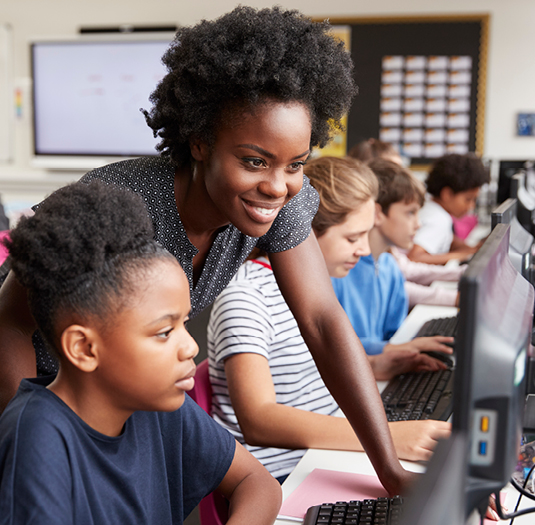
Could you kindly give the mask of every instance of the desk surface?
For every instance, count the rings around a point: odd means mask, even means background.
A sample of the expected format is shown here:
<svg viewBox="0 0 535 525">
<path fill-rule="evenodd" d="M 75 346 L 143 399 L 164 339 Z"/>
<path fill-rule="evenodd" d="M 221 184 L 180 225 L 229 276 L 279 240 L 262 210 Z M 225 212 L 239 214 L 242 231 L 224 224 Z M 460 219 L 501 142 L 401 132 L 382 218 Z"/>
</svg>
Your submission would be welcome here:
<svg viewBox="0 0 535 525">
<path fill-rule="evenodd" d="M 286 499 L 300 484 L 313 469 L 318 468 L 373 475 L 374 470 L 366 454 L 357 452 L 309 449 L 282 486 L 283 498 Z M 431 306 L 417 305 L 411 312 L 402 325 L 390 341 L 394 343 L 402 343 L 411 339 L 425 321 L 434 318 L 451 316 L 457 314 L 457 308 L 453 307 Z M 505 490 L 506 494 L 505 504 L 510 513 L 515 507 L 518 493 L 509 485 Z M 406 461 L 401 461 L 405 469 L 417 472 L 422 472 L 426 469 L 420 464 Z M 515 518 L 515 522 L 519 525 L 533 524 L 535 520 L 533 514 Z M 277 519 L 275 525 L 294 525 L 298 522 L 284 519 Z M 528 508 L 535 505 L 535 503 L 524 498 L 519 508 Z M 474 512 L 466 523 L 473 524 L 478 524 L 478 516 Z M 378 384 L 380 391 L 384 386 L 384 382 Z"/>
</svg>

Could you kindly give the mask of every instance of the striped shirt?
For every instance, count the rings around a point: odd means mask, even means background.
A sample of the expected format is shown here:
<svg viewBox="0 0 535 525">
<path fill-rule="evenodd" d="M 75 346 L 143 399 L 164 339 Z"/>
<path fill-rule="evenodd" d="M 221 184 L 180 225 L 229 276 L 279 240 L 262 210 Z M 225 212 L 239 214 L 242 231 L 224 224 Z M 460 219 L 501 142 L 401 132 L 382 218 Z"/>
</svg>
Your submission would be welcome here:
<svg viewBox="0 0 535 525">
<path fill-rule="evenodd" d="M 272 271 L 265 259 L 260 259 L 261 264 L 253 261 L 246 262 L 214 303 L 208 327 L 208 357 L 213 394 L 212 403 L 212 415 L 216 421 L 231 432 L 268 470 L 275 478 L 289 474 L 306 451 L 250 446 L 245 442 L 230 400 L 224 366 L 224 359 L 239 353 L 255 353 L 263 356 L 268 360 L 275 390 L 277 403 L 332 416 L 338 407 L 322 380 L 311 355 L 301 335 L 296 322 L 279 289 Z"/>
</svg>

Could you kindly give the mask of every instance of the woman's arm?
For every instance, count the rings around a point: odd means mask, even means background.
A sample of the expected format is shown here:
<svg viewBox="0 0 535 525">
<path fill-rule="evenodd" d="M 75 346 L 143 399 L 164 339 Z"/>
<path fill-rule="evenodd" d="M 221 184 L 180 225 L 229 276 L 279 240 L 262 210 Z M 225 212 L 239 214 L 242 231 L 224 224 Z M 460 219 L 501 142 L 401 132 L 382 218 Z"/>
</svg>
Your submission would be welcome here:
<svg viewBox="0 0 535 525">
<path fill-rule="evenodd" d="M 0 364 L 0 414 L 15 394 L 22 378 L 36 376 L 36 368 L 35 353 L 32 343 L 31 337 L 36 328 L 35 323 L 29 310 L 26 291 L 18 282 L 11 271 L 0 289 Z"/>
<path fill-rule="evenodd" d="M 258 446 L 297 449 L 309 448 L 362 451 L 363 448 L 346 418 L 321 414 L 277 403 L 276 396 L 268 361 L 262 355 L 251 353 L 234 354 L 225 360 L 225 372 L 231 401 L 246 442 L 251 445 Z M 400 458 L 415 461 L 429 460 L 437 440 L 448 437 L 450 429 L 449 423 L 433 421 L 403 421 L 389 424 L 397 454 Z"/>
<path fill-rule="evenodd" d="M 256 459 L 238 443 L 236 443 L 236 451 L 230 467 L 217 490 L 223 494 L 230 502 L 228 525 L 249 525 L 253 523 L 260 525 L 271 525 L 276 519 L 282 500 L 282 491 L 279 483 Z"/>
<path fill-rule="evenodd" d="M 282 252 L 270 254 L 270 261 L 280 289 L 298 324 L 302 335 L 314 359 L 326 385 L 354 428 L 383 485 L 390 494 L 398 494 L 406 491 L 414 475 L 401 467 L 395 451 L 385 414 L 373 374 L 365 353 L 346 315 L 335 296 L 320 248 L 313 233 L 308 239 L 295 248 Z"/>
</svg>

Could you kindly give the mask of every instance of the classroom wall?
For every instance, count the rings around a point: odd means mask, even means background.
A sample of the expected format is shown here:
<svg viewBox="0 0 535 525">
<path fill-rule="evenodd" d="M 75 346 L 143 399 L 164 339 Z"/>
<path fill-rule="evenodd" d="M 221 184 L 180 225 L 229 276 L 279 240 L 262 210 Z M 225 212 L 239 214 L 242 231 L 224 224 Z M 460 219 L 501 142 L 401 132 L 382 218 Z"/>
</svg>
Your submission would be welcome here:
<svg viewBox="0 0 535 525">
<path fill-rule="evenodd" d="M 12 75 L 14 86 L 22 91 L 22 115 L 13 118 L 13 161 L 0 164 L 0 193 L 7 199 L 37 199 L 55 188 L 79 177 L 80 172 L 54 173 L 30 167 L 31 138 L 29 58 L 28 41 L 36 37 L 74 36 L 80 26 L 132 24 L 167 24 L 190 25 L 203 18 L 213 18 L 233 8 L 238 2 L 231 0 L 197 0 L 193 2 L 181 0 L 42 0 L 1 0 L 0 23 L 8 23 L 12 29 Z M 418 14 L 491 13 L 486 107 L 484 156 L 495 159 L 535 158 L 535 137 L 515 137 L 515 116 L 520 111 L 535 111 L 535 61 L 532 56 L 535 45 L 535 2 L 531 0 L 451 0 L 447 2 L 435 0 L 376 0 L 370 3 L 359 0 L 284 0 L 277 3 L 285 7 L 296 8 L 311 16 L 331 17 L 385 16 Z M 249 0 L 242 3 L 257 7 L 270 6 L 271 2 Z"/>
</svg>

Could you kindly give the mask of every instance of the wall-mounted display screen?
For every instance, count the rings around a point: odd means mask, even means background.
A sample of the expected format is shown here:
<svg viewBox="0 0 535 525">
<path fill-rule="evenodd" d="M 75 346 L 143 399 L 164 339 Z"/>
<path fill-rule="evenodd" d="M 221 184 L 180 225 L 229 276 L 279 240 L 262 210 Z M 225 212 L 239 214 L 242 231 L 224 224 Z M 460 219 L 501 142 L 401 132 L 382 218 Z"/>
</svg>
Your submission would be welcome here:
<svg viewBox="0 0 535 525">
<path fill-rule="evenodd" d="M 73 40 L 33 42 L 31 46 L 32 60 L 34 118 L 34 152 L 36 161 L 52 167 L 60 161 L 60 167 L 70 167 L 65 157 L 126 157 L 156 154 L 155 147 L 157 143 L 139 108 L 150 109 L 149 96 L 166 72 L 161 58 L 174 35 L 170 34 L 159 34 L 146 39 L 138 35 L 100 38 L 82 37 Z M 87 168 L 99 163 L 89 159 Z M 71 161 L 72 166 L 76 168 L 76 161 Z"/>
</svg>

